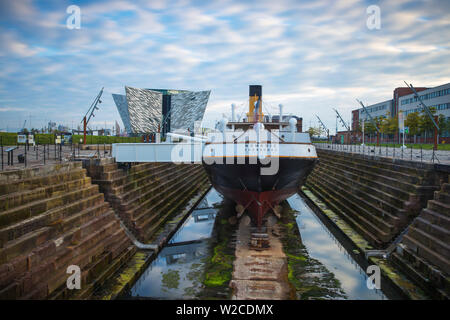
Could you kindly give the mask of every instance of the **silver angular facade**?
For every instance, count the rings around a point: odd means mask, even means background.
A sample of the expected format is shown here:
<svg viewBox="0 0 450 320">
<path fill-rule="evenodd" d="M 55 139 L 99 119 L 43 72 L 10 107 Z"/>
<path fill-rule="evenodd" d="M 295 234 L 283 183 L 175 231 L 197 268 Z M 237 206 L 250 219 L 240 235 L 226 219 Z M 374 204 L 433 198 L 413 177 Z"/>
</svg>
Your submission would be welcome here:
<svg viewBox="0 0 450 320">
<path fill-rule="evenodd" d="M 195 92 L 183 90 L 165 89 L 142 89 L 125 86 L 126 95 L 114 94 L 112 95 L 127 133 L 129 134 L 154 133 L 160 131 L 165 132 L 169 130 L 194 131 L 196 128 L 195 124 L 202 121 L 209 97 L 211 91 L 203 91 Z"/>
<path fill-rule="evenodd" d="M 196 121 L 202 121 L 209 97 L 211 91 L 200 91 L 198 92 L 188 92 L 172 95 L 171 100 L 170 126 L 171 130 L 185 130 L 194 131 L 194 125 Z"/>
<path fill-rule="evenodd" d="M 126 100 L 126 95 L 112 94 L 113 98 L 114 101 L 116 105 L 120 116 L 124 125 L 125 129 L 125 131 L 129 134 L 133 133 L 132 132 L 129 114 L 128 107 L 127 98 Z"/>
<path fill-rule="evenodd" d="M 157 132 L 162 120 L 162 93 L 146 89 L 139 89 L 125 86 L 131 126 L 134 133 L 152 133 Z"/>
</svg>

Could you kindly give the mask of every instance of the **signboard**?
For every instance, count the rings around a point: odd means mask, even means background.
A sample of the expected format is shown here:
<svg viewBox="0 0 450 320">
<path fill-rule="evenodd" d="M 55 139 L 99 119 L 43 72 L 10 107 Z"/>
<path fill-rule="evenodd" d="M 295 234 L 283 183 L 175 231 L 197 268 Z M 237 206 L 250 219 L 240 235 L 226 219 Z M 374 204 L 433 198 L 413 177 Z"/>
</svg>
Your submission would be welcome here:
<svg viewBox="0 0 450 320">
<path fill-rule="evenodd" d="M 28 135 L 28 142 L 29 144 L 34 146 L 35 144 L 34 139 L 34 135 Z"/>
<path fill-rule="evenodd" d="M 55 140 L 55 144 L 61 144 L 61 139 L 62 141 L 61 136 L 58 135 Z"/>
<path fill-rule="evenodd" d="M 20 143 L 24 143 L 25 145 L 27 137 L 28 136 L 24 135 L 20 134 L 20 136 L 18 133 L 17 138 L 17 142 Z"/>
<path fill-rule="evenodd" d="M 407 126 L 404 127 L 404 132 L 405 134 L 409 134 L 409 127 Z"/>
<path fill-rule="evenodd" d="M 404 115 L 403 111 L 399 111 L 398 118 L 398 119 L 399 124 L 398 125 L 400 133 L 404 133 L 405 126 L 404 125 Z"/>
</svg>

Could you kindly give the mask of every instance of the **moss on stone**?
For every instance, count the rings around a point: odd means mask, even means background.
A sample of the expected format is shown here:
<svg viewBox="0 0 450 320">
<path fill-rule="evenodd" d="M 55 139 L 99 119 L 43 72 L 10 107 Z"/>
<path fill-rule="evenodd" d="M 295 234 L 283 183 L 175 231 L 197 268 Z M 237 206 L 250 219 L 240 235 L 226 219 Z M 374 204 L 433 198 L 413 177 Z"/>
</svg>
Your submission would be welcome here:
<svg viewBox="0 0 450 320">
<path fill-rule="evenodd" d="M 296 299 L 335 299 L 344 298 L 345 296 L 340 283 L 329 270 L 328 270 L 317 260 L 310 257 L 305 247 L 301 241 L 300 233 L 295 219 L 297 214 L 294 210 L 289 210 L 285 207 L 283 213 L 282 218 L 279 222 L 281 234 L 281 240 L 283 245 L 283 249 L 287 258 L 288 276 L 288 280 L 295 293 Z M 320 275 L 320 277 L 311 276 L 312 272 Z"/>
</svg>

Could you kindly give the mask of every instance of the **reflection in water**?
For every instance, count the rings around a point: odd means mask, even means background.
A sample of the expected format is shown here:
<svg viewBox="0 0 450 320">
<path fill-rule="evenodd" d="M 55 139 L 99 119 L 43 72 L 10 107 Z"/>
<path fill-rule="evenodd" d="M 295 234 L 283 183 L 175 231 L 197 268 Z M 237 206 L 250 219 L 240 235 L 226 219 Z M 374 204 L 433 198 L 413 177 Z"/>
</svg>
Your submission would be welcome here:
<svg viewBox="0 0 450 320">
<path fill-rule="evenodd" d="M 300 232 L 302 240 L 310 256 L 318 260 L 332 272 L 339 281 L 348 298 L 353 300 L 360 299 L 370 300 L 375 299 L 388 299 L 381 291 L 368 289 L 366 285 L 366 274 L 340 244 L 339 242 L 322 223 L 299 195 L 297 194 L 287 200 L 291 208 L 299 212 L 296 219 Z"/>
<path fill-rule="evenodd" d="M 193 299 L 200 286 L 199 280 L 203 271 L 204 261 L 208 252 L 208 239 L 211 235 L 217 211 L 214 207 L 221 203 L 223 198 L 213 188 L 202 200 L 195 210 L 191 214 L 171 239 L 166 247 L 162 250 L 135 284 L 131 290 L 131 296 L 136 297 L 147 297 L 163 299 Z"/>
</svg>

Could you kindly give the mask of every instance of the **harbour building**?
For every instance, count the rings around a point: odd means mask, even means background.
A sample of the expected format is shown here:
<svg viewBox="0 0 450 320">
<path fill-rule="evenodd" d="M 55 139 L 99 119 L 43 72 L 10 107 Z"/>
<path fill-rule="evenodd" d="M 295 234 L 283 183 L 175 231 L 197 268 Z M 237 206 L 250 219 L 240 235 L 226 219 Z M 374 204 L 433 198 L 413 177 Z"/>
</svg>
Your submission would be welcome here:
<svg viewBox="0 0 450 320">
<path fill-rule="evenodd" d="M 125 86 L 125 95 L 121 94 L 112 94 L 115 103 L 125 128 L 126 132 L 130 135 L 137 134 L 162 132 L 163 134 L 170 131 L 175 132 L 192 132 L 197 131 L 203 118 L 206 107 L 209 99 L 210 91 L 193 91 L 170 89 L 144 89 Z"/>
<path fill-rule="evenodd" d="M 406 87 L 399 87 L 394 90 L 392 99 L 366 106 L 367 111 L 373 118 L 378 117 L 396 117 L 400 111 L 403 112 L 405 117 L 409 114 L 415 112 L 421 113 L 423 108 L 419 105 L 421 104 L 410 88 Z M 422 87 L 415 88 L 424 104 L 429 108 L 434 107 L 436 111 L 435 115 L 438 116 L 443 115 L 447 122 L 450 121 L 450 83 L 446 83 L 432 88 Z M 352 110 L 352 131 L 357 131 L 358 124 L 359 124 L 364 120 L 368 120 L 369 116 L 365 112 L 363 108 Z M 441 136 L 450 142 L 450 133 L 447 129 Z"/>
</svg>

